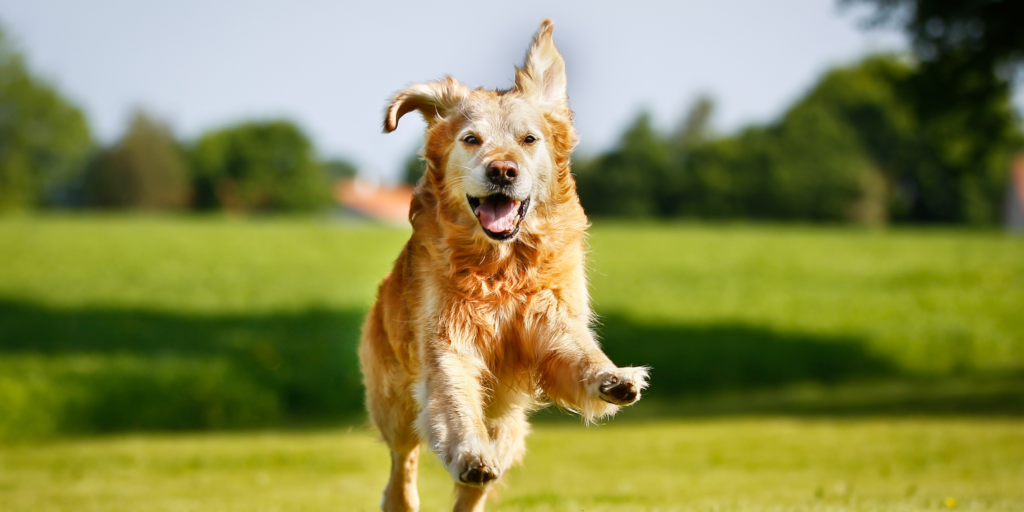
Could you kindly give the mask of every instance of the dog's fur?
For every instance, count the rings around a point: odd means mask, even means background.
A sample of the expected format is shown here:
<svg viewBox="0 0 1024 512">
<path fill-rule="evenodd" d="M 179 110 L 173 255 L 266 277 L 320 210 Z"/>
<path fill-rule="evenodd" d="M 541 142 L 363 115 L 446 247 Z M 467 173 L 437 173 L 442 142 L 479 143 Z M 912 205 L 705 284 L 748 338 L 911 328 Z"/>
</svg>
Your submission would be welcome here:
<svg viewBox="0 0 1024 512">
<path fill-rule="evenodd" d="M 392 132 L 404 114 L 418 110 L 427 122 L 423 155 L 427 165 L 412 201 L 410 218 L 414 231 L 391 272 L 381 283 L 377 300 L 366 321 L 360 351 L 369 415 L 391 449 L 392 471 L 381 503 L 385 512 L 418 510 L 416 474 L 420 443 L 426 441 L 456 482 L 456 510 L 483 510 L 485 496 L 504 471 L 523 456 L 528 414 L 548 401 L 581 414 L 588 421 L 611 414 L 638 399 L 648 377 L 645 368 L 617 368 L 600 349 L 590 328 L 592 318 L 585 272 L 585 228 L 589 225 L 577 197 L 568 159 L 578 139 L 567 99 L 564 60 L 552 42 L 552 24 L 546 19 L 535 36 L 522 69 L 517 69 L 514 87 L 508 90 L 471 90 L 451 78 L 409 87 L 395 96 L 386 113 L 384 132 Z M 480 202 L 502 205 L 516 217 L 505 224 L 487 223 Z M 516 170 L 509 180 L 487 176 L 510 166 Z M 487 231 L 483 226 L 504 226 L 500 233 Z"/>
</svg>

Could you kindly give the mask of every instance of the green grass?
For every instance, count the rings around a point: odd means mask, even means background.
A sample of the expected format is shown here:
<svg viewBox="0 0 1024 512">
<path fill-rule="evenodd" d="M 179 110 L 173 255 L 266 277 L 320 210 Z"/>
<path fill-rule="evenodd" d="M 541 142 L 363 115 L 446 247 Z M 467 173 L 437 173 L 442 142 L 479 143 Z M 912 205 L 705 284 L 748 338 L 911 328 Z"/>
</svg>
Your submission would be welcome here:
<svg viewBox="0 0 1024 512">
<path fill-rule="evenodd" d="M 0 219 L 0 404 L 0 438 L 43 438 L 61 434 L 134 430 L 171 430 L 251 426 L 359 415 L 362 393 L 354 349 L 366 305 L 407 235 L 406 231 L 348 226 L 344 228 L 306 220 L 235 222 L 221 219 L 87 218 Z"/>
<path fill-rule="evenodd" d="M 307 219 L 140 218 L 51 216 L 0 219 L 0 405 L 0 439 L 43 438 L 68 434 L 133 430 L 185 430 L 349 421 L 360 416 L 362 392 L 354 353 L 363 316 L 381 279 L 407 238 L 408 230 Z M 938 229 L 867 230 L 839 227 L 608 223 L 595 226 L 590 237 L 593 294 L 605 350 L 619 363 L 653 366 L 652 388 L 636 414 L 950 414 L 1021 415 L 1024 405 L 1024 240 L 999 233 Z"/>
<path fill-rule="evenodd" d="M 837 227 L 608 223 L 592 228 L 592 288 L 605 350 L 619 363 L 653 366 L 652 386 L 644 400 L 605 426 L 588 428 L 550 412 L 540 413 L 524 466 L 509 471 L 492 511 L 889 511 L 944 510 L 1014 511 L 1024 509 L 1024 270 L 1024 240 L 997 233 L 936 229 L 863 230 Z M 307 219 L 56 217 L 0 218 L 0 441 L 0 511 L 126 511 L 375 510 L 387 473 L 387 451 L 363 426 L 347 431 L 296 427 L 362 423 L 359 378 L 354 352 L 363 316 L 408 231 Z M 427 456 L 419 482 L 425 510 L 443 510 L 451 501 L 451 481 L 432 456 Z M 151 433 L 221 428 L 217 433 Z"/>
<path fill-rule="evenodd" d="M 202 316 L 281 314 L 330 309 L 365 309 L 374 297 L 376 284 L 390 268 L 407 237 L 409 230 L 298 219 L 239 221 L 221 218 L 89 217 L 0 218 L 0 294 L 4 299 L 58 309 L 113 309 Z"/>
<path fill-rule="evenodd" d="M 888 511 L 951 510 L 1008 511 L 1024 510 L 1024 425 L 1018 420 L 911 419 L 897 420 L 809 420 L 761 419 L 614 424 L 598 427 L 542 425 L 530 438 L 526 462 L 503 477 L 506 484 L 489 510 L 508 511 Z M 388 470 L 387 450 L 366 431 L 348 432 L 216 434 L 177 436 L 136 436 L 10 447 L 0 452 L 0 510 L 49 512 L 250 511 L 376 510 Z M 424 510 L 443 510 L 451 504 L 451 483 L 433 456 L 424 458 L 419 483 Z"/>
<path fill-rule="evenodd" d="M 1024 237 L 1010 237 L 1001 232 L 976 232 L 948 229 L 897 229 L 878 231 L 836 227 L 622 225 L 595 226 L 592 241 L 594 303 L 601 314 L 621 316 L 646 325 L 684 325 L 692 329 L 728 326 L 856 342 L 865 353 L 906 371 L 943 373 L 974 370 L 1015 371 L 1024 368 Z"/>
</svg>

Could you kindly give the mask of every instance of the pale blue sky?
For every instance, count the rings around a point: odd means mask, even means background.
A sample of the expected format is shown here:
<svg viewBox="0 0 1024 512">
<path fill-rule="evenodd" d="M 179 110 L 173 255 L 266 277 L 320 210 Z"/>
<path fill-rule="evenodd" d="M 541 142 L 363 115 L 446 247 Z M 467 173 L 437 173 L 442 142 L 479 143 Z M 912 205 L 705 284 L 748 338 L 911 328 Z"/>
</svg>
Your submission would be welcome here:
<svg viewBox="0 0 1024 512">
<path fill-rule="evenodd" d="M 241 119 L 278 116 L 293 118 L 313 137 L 322 154 L 350 157 L 368 173 L 386 178 L 396 175 L 401 162 L 419 143 L 422 122 L 404 122 L 395 134 L 380 134 L 382 111 L 389 96 L 406 84 L 450 74 L 468 85 L 508 86 L 536 27 L 545 16 L 555 20 L 555 41 L 568 62 L 570 101 L 576 113 L 583 151 L 593 152 L 612 145 L 640 108 L 650 109 L 661 126 L 672 126 L 698 94 L 706 91 L 717 100 L 716 126 L 723 131 L 776 117 L 829 66 L 850 62 L 869 52 L 906 48 L 904 37 L 894 31 L 860 31 L 860 14 L 839 11 L 834 0 L 743 0 L 635 2 L 568 1 L 564 2 L 343 2 L 319 0 L 90 0 L 0 0 L 0 19 L 30 59 L 32 65 L 84 108 L 98 136 L 106 142 L 119 136 L 131 111 L 140 105 L 167 120 L 179 136 L 190 140 L 205 130 Z"/>
</svg>

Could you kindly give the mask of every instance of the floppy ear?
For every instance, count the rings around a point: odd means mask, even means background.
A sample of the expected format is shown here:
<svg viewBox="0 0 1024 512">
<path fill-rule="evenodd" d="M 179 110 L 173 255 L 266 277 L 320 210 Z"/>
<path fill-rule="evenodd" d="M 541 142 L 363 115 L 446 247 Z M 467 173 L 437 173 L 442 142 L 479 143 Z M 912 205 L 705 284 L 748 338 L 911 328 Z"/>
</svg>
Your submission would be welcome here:
<svg viewBox="0 0 1024 512">
<path fill-rule="evenodd" d="M 517 68 L 516 79 L 516 89 L 530 95 L 535 95 L 541 103 L 549 106 L 552 110 L 564 108 L 568 109 L 567 82 L 564 59 L 555 47 L 552 39 L 553 23 L 546 19 L 542 23 L 532 42 L 522 69 Z"/>
<path fill-rule="evenodd" d="M 468 93 L 468 89 L 451 77 L 446 77 L 443 80 L 421 84 L 415 84 L 397 94 L 393 99 L 386 112 L 384 122 L 384 133 L 390 133 L 397 128 L 398 120 L 404 115 L 414 110 L 418 110 L 429 124 L 443 118 L 447 111 L 457 105 Z"/>
</svg>

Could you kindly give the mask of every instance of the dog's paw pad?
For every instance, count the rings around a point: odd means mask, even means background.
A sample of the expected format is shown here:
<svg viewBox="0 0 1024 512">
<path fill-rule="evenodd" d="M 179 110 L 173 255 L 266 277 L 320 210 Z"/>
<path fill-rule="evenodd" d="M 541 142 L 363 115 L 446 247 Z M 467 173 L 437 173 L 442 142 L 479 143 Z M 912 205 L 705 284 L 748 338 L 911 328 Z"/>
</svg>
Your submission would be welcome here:
<svg viewBox="0 0 1024 512">
<path fill-rule="evenodd" d="M 499 475 L 495 470 L 482 464 L 472 464 L 467 470 L 461 473 L 459 479 L 464 484 L 478 486 L 483 486 L 497 479 Z"/>
<path fill-rule="evenodd" d="M 630 405 L 639 399 L 642 390 L 646 385 L 646 371 L 642 369 L 619 369 L 614 372 L 610 371 L 601 376 L 598 387 L 599 396 L 602 400 L 617 405 Z"/>
</svg>

